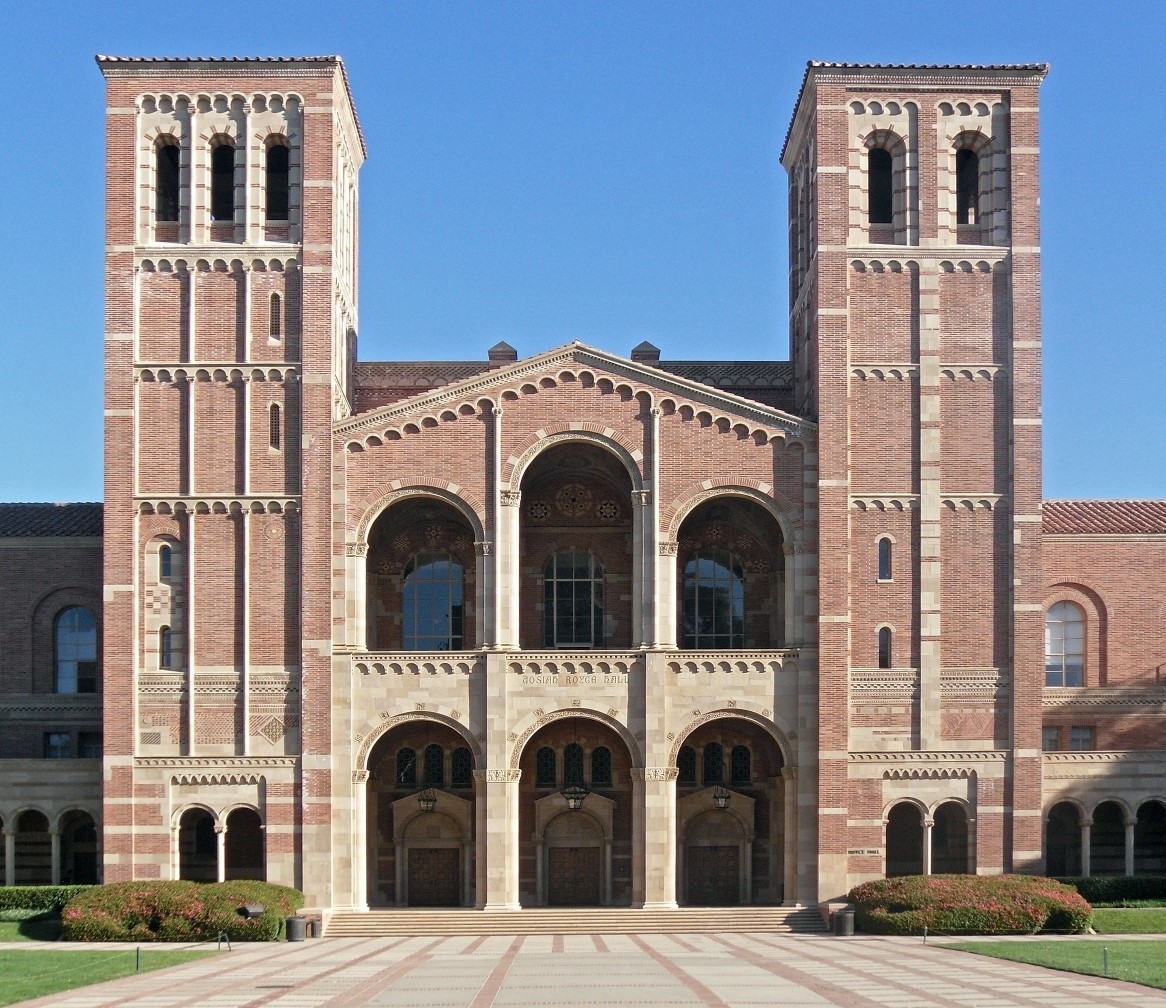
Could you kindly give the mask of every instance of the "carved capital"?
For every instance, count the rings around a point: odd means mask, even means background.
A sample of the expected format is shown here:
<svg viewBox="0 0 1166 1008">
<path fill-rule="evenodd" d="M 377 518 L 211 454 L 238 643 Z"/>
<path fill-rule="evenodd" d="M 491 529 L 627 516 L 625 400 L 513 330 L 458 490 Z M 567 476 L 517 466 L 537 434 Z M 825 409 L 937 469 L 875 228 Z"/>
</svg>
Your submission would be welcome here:
<svg viewBox="0 0 1166 1008">
<path fill-rule="evenodd" d="M 633 506 L 637 505 L 643 507 L 647 507 L 651 501 L 651 492 L 647 490 L 641 490 L 637 491 L 633 491 L 631 495 Z"/>
<path fill-rule="evenodd" d="M 521 490 L 501 490 L 499 494 L 499 501 L 502 506 L 513 507 L 518 507 L 521 503 Z"/>
<path fill-rule="evenodd" d="M 367 555 L 368 548 L 367 543 L 347 543 L 345 547 L 346 555 L 350 557 L 363 557 Z"/>
<path fill-rule="evenodd" d="M 352 772 L 352 783 L 357 784 L 362 784 L 367 782 L 369 778 L 369 771 L 365 770 L 360 770 Z"/>
<path fill-rule="evenodd" d="M 486 782 L 490 783 L 511 783 L 516 784 L 520 781 L 521 770 L 501 769 L 503 770 L 484 770 Z"/>
<path fill-rule="evenodd" d="M 664 782 L 675 781 L 678 777 L 678 768 L 674 766 L 659 766 L 655 767 L 634 768 L 631 772 L 633 779 L 640 779 L 646 781 Z"/>
<path fill-rule="evenodd" d="M 679 543 L 675 540 L 666 540 L 659 543 L 659 554 L 662 556 L 677 556 Z"/>
<path fill-rule="evenodd" d="M 492 541 L 482 540 L 484 541 L 475 541 L 474 544 L 475 553 L 480 556 L 489 556 L 492 552 Z"/>
</svg>

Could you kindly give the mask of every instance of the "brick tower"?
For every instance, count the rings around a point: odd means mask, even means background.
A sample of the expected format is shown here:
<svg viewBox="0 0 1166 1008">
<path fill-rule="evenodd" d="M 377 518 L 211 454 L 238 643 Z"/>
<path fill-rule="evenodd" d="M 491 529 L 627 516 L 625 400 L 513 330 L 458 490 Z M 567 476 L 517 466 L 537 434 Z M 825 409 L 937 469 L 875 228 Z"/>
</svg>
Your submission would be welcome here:
<svg viewBox="0 0 1166 1008">
<path fill-rule="evenodd" d="M 328 896 L 330 804 L 331 425 L 349 409 L 356 327 L 357 176 L 365 150 L 338 57 L 271 59 L 151 59 L 97 57 L 107 83 L 106 408 L 105 568 L 105 879 L 194 877 L 259 876 Z"/>
<path fill-rule="evenodd" d="M 1034 869 L 1040 860 L 1041 520 L 1040 360 L 1037 97 L 1045 66 L 897 67 L 810 63 L 783 156 L 790 178 L 790 268 L 791 346 L 802 412 L 818 423 L 819 607 L 819 893 L 845 893 L 850 880 L 890 873 L 913 852 L 891 850 L 898 828 L 886 815 L 904 797 L 914 804 L 893 813 L 922 817 L 925 859 L 932 861 L 933 832 L 950 826 L 942 806 L 958 780 L 959 824 L 975 823 L 975 862 L 980 873 Z"/>
</svg>

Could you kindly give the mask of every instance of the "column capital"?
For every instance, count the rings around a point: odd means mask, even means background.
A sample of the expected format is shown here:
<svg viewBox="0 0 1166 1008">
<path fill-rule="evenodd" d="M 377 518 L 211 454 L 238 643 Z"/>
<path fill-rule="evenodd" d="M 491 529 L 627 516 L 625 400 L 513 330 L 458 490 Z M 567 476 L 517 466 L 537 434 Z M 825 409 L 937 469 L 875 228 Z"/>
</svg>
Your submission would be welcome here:
<svg viewBox="0 0 1166 1008">
<path fill-rule="evenodd" d="M 499 490 L 499 501 L 502 506 L 507 507 L 519 507 L 521 503 L 521 490 Z"/>
<path fill-rule="evenodd" d="M 357 784 L 365 783 L 369 778 L 369 771 L 365 770 L 357 770 L 352 772 L 352 783 Z"/>
<path fill-rule="evenodd" d="M 643 507 L 647 507 L 651 502 L 651 492 L 647 490 L 632 491 L 631 496 L 633 505 L 637 505 Z"/>
<path fill-rule="evenodd" d="M 664 540 L 659 542 L 659 555 L 664 556 L 676 556 L 678 552 L 678 541 L 674 540 Z"/>
<path fill-rule="evenodd" d="M 483 540 L 481 541 L 475 541 L 474 544 L 475 553 L 480 556 L 488 556 L 492 554 L 493 543 L 488 540 Z"/>
<path fill-rule="evenodd" d="M 629 772 L 632 780 L 653 781 L 675 781 L 678 776 L 678 768 L 673 766 L 657 766 L 653 767 L 632 768 Z"/>
<path fill-rule="evenodd" d="M 473 771 L 475 781 L 484 781 L 487 783 L 512 783 L 517 784 L 521 776 L 521 770 L 515 769 L 496 770 Z"/>
</svg>

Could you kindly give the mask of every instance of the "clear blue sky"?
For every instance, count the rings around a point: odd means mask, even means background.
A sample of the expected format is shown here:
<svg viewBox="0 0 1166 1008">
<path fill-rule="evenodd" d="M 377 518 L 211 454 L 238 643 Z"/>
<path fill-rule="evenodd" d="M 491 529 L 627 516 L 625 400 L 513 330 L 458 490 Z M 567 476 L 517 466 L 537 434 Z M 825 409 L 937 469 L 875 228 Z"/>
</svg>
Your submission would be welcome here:
<svg viewBox="0 0 1166 1008">
<path fill-rule="evenodd" d="M 6 70 L 0 100 L 8 140 L 0 149 L 0 500 L 93 500 L 101 497 L 103 83 L 93 55 L 341 55 L 345 60 L 370 153 L 362 175 L 361 358 L 479 358 L 501 338 L 525 356 L 576 338 L 622 354 L 646 337 L 668 357 L 787 358 L 784 173 L 777 159 L 806 61 L 1052 63 L 1042 97 L 1046 497 L 1166 497 L 1161 246 L 1166 210 L 1159 108 L 1166 93 L 1166 6 L 1148 3 L 934 3 L 637 2 L 277 3 L 44 2 L 3 5 L 0 44 Z"/>
</svg>

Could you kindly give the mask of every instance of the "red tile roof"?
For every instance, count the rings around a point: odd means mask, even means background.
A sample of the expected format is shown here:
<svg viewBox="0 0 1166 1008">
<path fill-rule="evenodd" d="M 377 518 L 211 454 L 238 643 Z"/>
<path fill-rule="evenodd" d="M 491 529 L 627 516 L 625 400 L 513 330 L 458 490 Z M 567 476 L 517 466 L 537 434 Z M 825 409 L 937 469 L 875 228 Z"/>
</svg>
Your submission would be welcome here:
<svg viewBox="0 0 1166 1008">
<path fill-rule="evenodd" d="M 1166 500 L 1052 500 L 1043 503 L 1043 533 L 1048 534 L 1140 535 L 1153 534 L 1166 534 Z"/>
<path fill-rule="evenodd" d="M 71 536 L 84 537 L 101 536 L 103 532 L 103 504 L 97 503 L 0 503 L 0 537 L 62 537 Z"/>
</svg>

